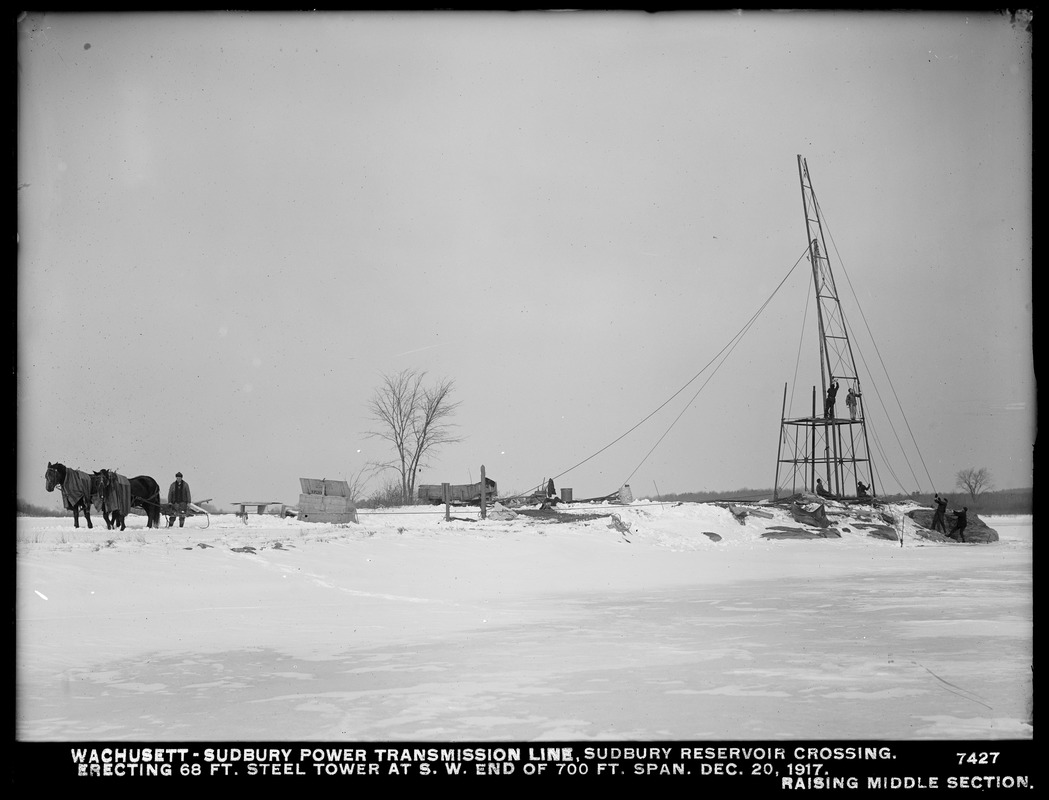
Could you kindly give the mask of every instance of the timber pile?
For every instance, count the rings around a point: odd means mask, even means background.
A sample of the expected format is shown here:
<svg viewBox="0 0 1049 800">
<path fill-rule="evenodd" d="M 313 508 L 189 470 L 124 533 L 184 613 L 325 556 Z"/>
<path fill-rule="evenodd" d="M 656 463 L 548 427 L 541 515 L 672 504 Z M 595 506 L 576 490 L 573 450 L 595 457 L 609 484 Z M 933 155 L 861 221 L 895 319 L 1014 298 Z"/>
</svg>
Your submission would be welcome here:
<svg viewBox="0 0 1049 800">
<path fill-rule="evenodd" d="M 561 523 L 566 522 L 579 522 L 612 517 L 612 513 L 583 513 L 561 512 L 551 508 L 530 509 L 518 508 L 515 513 L 521 516 L 543 522 Z"/>
<path fill-rule="evenodd" d="M 762 535 L 762 538 L 769 539 L 820 539 L 841 538 L 840 532 L 832 528 L 813 530 L 788 526 L 769 526 Z"/>
</svg>

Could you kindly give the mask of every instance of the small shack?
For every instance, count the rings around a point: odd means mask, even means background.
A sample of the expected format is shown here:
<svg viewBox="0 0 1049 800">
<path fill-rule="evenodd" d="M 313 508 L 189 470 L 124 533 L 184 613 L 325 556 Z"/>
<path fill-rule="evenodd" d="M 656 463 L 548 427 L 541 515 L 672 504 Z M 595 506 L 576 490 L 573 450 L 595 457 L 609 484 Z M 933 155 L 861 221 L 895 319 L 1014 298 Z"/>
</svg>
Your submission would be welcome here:
<svg viewBox="0 0 1049 800">
<path fill-rule="evenodd" d="M 337 523 L 358 522 L 356 510 L 347 482 L 343 480 L 300 478 L 301 493 L 299 498 L 297 518 L 301 521 L 312 522 Z"/>
</svg>

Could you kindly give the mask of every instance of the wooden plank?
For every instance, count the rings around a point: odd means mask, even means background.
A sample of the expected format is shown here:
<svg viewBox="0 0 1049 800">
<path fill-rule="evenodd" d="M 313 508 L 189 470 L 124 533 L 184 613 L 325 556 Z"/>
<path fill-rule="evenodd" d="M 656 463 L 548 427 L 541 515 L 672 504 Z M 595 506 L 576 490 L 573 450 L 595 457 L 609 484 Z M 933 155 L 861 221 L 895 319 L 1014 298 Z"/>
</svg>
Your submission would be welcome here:
<svg viewBox="0 0 1049 800">
<path fill-rule="evenodd" d="M 349 510 L 354 508 L 354 504 L 350 498 L 338 496 L 327 496 L 307 494 L 303 494 L 299 496 L 299 505 L 300 511 L 310 510 L 319 511 L 342 511 Z"/>
<path fill-rule="evenodd" d="M 442 502 L 447 501 L 459 503 L 474 502 L 480 502 L 482 485 L 487 485 L 487 496 L 493 498 L 497 495 L 497 485 L 495 481 L 485 478 L 483 483 L 463 484 L 418 485 L 417 490 L 417 498 L 422 501 L 435 502 Z M 447 497 L 444 491 L 447 485 Z"/>
<path fill-rule="evenodd" d="M 331 496 L 350 497 L 350 492 L 347 481 L 343 480 L 300 478 L 300 485 L 303 494 L 326 496 Z"/>
</svg>

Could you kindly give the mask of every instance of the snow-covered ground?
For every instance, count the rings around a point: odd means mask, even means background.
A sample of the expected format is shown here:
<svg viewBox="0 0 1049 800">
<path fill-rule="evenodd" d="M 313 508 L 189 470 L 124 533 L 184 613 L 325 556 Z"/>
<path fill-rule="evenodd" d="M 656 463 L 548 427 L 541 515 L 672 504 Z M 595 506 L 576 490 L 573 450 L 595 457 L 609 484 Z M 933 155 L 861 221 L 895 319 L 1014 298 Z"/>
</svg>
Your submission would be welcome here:
<svg viewBox="0 0 1049 800">
<path fill-rule="evenodd" d="M 144 517 L 130 517 L 126 531 L 74 529 L 72 519 L 17 518 L 16 738 L 22 741 L 188 741 L 192 740 L 457 741 L 868 739 L 1033 739 L 1032 517 L 989 517 L 1001 541 L 985 545 L 935 544 L 916 535 L 908 519 L 901 541 L 869 535 L 884 519 L 831 517 L 842 538 L 773 540 L 762 536 L 773 526 L 799 527 L 782 509 L 747 514 L 742 525 L 727 508 L 709 504 L 664 505 L 640 501 L 627 506 L 561 506 L 564 513 L 618 515 L 559 522 L 525 517 L 478 520 L 476 511 L 410 508 L 360 513 L 359 525 L 312 524 L 268 516 L 191 518 L 184 528 L 146 530 Z"/>
</svg>

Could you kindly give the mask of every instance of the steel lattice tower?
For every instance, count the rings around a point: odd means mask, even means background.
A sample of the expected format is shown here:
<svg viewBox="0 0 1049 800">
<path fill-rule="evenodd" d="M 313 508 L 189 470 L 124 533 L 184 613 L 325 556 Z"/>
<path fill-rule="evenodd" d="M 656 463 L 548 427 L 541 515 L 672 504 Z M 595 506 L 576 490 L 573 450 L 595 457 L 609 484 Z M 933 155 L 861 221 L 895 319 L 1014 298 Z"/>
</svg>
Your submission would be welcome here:
<svg viewBox="0 0 1049 800">
<path fill-rule="evenodd" d="M 774 497 L 815 490 L 817 478 L 821 478 L 829 494 L 841 497 L 857 495 L 859 482 L 865 483 L 871 496 L 875 496 L 875 488 L 860 383 L 826 245 L 822 220 L 805 159 L 797 155 L 810 262 L 816 299 L 819 333 L 821 393 L 817 396 L 814 386 L 812 416 L 786 419 L 786 385 L 784 391 L 784 410 L 782 415 Z M 832 412 L 828 414 L 825 406 L 828 390 L 835 382 L 840 386 Z M 844 399 L 851 387 L 857 395 L 856 418 L 852 419 Z"/>
</svg>

